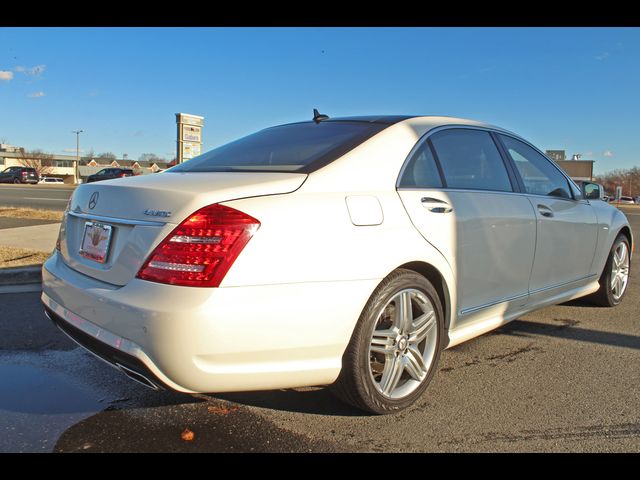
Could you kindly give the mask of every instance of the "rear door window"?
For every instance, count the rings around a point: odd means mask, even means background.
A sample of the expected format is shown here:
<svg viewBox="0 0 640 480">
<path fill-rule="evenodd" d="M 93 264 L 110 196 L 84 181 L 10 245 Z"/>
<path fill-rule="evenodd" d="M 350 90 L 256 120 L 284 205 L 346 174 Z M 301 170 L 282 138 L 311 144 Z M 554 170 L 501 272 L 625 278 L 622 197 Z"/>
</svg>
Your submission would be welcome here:
<svg viewBox="0 0 640 480">
<path fill-rule="evenodd" d="M 423 142 L 421 146 L 415 152 L 410 159 L 403 173 L 399 186 L 406 188 L 442 188 L 443 184 L 437 167 L 436 162 L 428 142 Z"/>
<path fill-rule="evenodd" d="M 513 189 L 506 167 L 497 147 L 490 134 L 486 131 L 460 128 L 443 130 L 432 135 L 430 139 L 433 145 L 442 170 L 447 188 L 504 191 L 513 191 Z"/>
</svg>

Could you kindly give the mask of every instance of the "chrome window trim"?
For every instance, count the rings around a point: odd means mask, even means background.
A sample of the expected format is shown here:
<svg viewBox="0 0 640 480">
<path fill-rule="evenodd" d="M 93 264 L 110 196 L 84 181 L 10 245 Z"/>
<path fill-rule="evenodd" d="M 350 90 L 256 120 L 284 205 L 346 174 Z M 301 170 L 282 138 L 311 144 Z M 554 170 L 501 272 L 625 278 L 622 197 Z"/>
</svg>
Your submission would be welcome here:
<svg viewBox="0 0 640 480">
<path fill-rule="evenodd" d="M 589 202 L 580 197 L 576 197 L 576 193 L 581 191 L 574 181 L 552 160 L 538 148 L 525 139 L 514 133 L 494 126 L 479 126 L 460 124 L 448 124 L 432 128 L 425 132 L 417 141 L 405 159 L 396 181 L 396 190 L 422 190 L 426 189 L 450 191 L 479 192 L 490 192 L 499 193 L 516 194 L 546 198 L 550 198 L 568 201 L 578 202 L 589 204 Z M 487 189 L 466 189 L 442 187 L 437 188 L 433 187 L 402 187 L 400 184 L 402 178 L 411 158 L 418 149 L 434 134 L 447 129 L 463 129 L 478 130 L 508 136 L 527 145 L 543 156 L 568 181 L 571 190 L 572 198 L 568 199 L 560 197 L 527 193 L 526 191 L 521 192 L 515 191 L 511 192 Z M 508 161 L 513 162 L 510 157 Z"/>
<path fill-rule="evenodd" d="M 500 133 L 509 133 L 511 132 L 494 127 L 489 127 L 459 124 L 449 124 L 436 127 L 430 129 L 421 136 L 415 144 L 405 159 L 396 181 L 396 189 L 408 189 L 408 187 L 401 187 L 400 182 L 410 160 L 416 151 L 434 134 L 444 130 L 455 129 L 463 129 L 483 131 L 489 133 L 493 132 Z M 480 189 L 465 189 L 444 187 L 440 187 L 439 190 L 454 191 L 452 190 L 467 191 L 481 191 L 505 193 L 520 193 L 520 192 L 488 189 L 484 190 Z M 502 156 L 497 145 L 496 148 L 501 157 Z M 416 187 L 410 189 L 414 190 L 418 188 L 427 188 L 425 187 Z M 508 169 L 505 164 L 505 170 L 508 176 Z M 513 134 L 510 134 L 516 138 L 518 137 Z M 434 189 L 434 187 L 429 188 Z"/>
<path fill-rule="evenodd" d="M 398 187 L 396 191 L 444 191 L 451 192 L 495 194 L 514 195 L 559 200 L 571 202 L 579 202 L 584 204 L 588 204 L 588 201 L 582 199 L 580 200 L 576 200 L 568 198 L 557 197 L 535 194 L 531 194 L 524 192 L 513 192 L 492 190 L 474 189 L 468 189 L 436 187 Z"/>
</svg>

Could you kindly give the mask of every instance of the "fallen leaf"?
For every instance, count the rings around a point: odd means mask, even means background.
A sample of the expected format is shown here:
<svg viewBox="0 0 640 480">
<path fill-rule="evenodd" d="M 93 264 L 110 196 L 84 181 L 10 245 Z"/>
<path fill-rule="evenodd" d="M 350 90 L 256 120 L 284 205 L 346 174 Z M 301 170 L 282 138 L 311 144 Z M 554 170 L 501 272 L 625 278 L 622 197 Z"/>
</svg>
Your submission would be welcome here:
<svg viewBox="0 0 640 480">
<path fill-rule="evenodd" d="M 181 439 L 185 441 L 193 441 L 195 436 L 194 432 L 189 429 L 190 428 L 185 428 L 185 429 L 181 434 Z"/>
<path fill-rule="evenodd" d="M 226 407 L 213 406 L 209 406 L 208 408 L 208 412 L 211 413 L 218 415 L 226 415 L 232 412 L 239 410 L 240 407 L 236 406 Z"/>
</svg>

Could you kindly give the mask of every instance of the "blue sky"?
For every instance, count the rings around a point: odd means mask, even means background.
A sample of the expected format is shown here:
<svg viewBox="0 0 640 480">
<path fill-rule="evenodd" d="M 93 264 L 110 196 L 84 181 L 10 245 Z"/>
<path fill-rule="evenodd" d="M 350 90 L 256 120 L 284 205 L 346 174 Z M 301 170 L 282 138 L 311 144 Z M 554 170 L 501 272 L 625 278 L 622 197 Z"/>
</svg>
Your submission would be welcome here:
<svg viewBox="0 0 640 480">
<path fill-rule="evenodd" d="M 182 112 L 205 116 L 204 146 L 206 150 L 267 126 L 310 118 L 313 107 L 331 116 L 378 114 L 436 114 L 465 117 L 489 122 L 519 133 L 542 149 L 562 149 L 596 161 L 596 173 L 640 165 L 640 28 L 154 28 L 0 28 L 0 142 L 56 153 L 75 152 L 75 137 L 71 130 L 82 129 L 81 148 L 138 158 L 144 152 L 171 158 L 175 153 L 175 113 Z"/>
</svg>

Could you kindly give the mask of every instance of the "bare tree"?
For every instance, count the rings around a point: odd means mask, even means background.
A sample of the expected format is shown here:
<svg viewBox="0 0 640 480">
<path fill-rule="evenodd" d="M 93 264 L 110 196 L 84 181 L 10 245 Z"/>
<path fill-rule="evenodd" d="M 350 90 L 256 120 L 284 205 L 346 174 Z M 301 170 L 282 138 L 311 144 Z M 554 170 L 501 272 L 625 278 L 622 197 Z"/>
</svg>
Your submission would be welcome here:
<svg viewBox="0 0 640 480">
<path fill-rule="evenodd" d="M 96 155 L 92 147 L 86 154 L 81 157 L 80 161 L 80 165 L 87 165 L 92 159 L 96 158 Z"/>
<path fill-rule="evenodd" d="M 607 193 L 613 195 L 615 192 L 617 186 L 622 186 L 623 195 L 630 196 L 636 196 L 640 195 L 640 167 L 633 167 L 629 169 L 618 169 L 599 175 L 594 178 L 594 181 L 603 184 Z"/>
<path fill-rule="evenodd" d="M 117 158 L 115 154 L 111 152 L 105 152 L 105 153 L 98 154 L 96 158 L 103 159 L 116 160 L 116 158 Z"/>
<path fill-rule="evenodd" d="M 27 151 L 23 149 L 20 151 L 22 158 L 18 159 L 19 164 L 23 166 L 35 169 L 39 177 L 42 177 L 51 174 L 54 170 L 53 159 L 53 155 L 45 153 L 40 150 Z"/>
<path fill-rule="evenodd" d="M 138 160 L 141 161 L 152 162 L 165 161 L 165 160 L 154 153 L 144 153 L 139 156 Z"/>
</svg>

